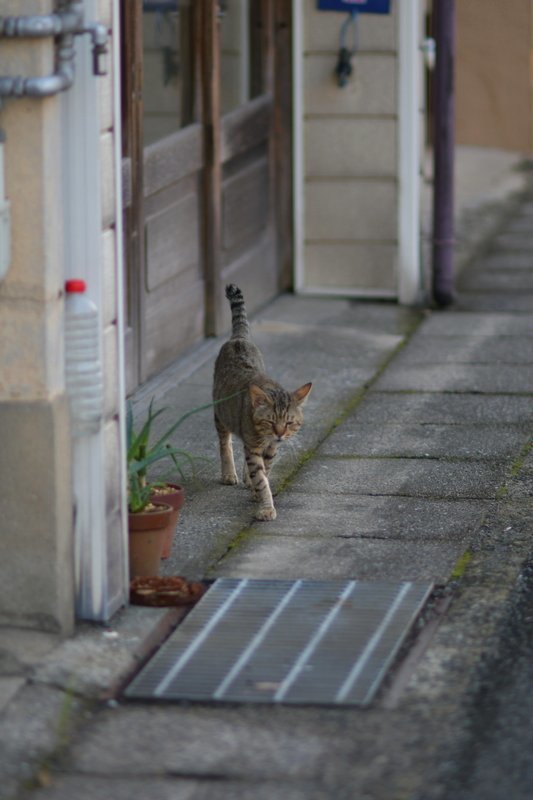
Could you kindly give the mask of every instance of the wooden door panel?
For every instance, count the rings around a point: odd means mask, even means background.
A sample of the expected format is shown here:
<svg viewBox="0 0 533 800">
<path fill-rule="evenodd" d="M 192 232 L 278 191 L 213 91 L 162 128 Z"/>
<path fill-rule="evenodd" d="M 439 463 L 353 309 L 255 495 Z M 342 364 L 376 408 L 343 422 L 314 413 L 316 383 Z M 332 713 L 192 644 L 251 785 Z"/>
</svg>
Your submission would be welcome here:
<svg viewBox="0 0 533 800">
<path fill-rule="evenodd" d="M 268 232 L 256 239 L 253 246 L 244 251 L 239 258 L 233 259 L 222 271 L 222 282 L 224 286 L 228 283 L 236 283 L 242 290 L 245 296 L 247 309 L 253 310 L 262 307 L 268 299 L 273 297 L 279 292 L 279 284 L 277 272 L 277 253 L 274 239 Z M 219 299 L 219 312 L 224 312 L 226 320 L 230 320 L 227 314 L 227 300 L 222 295 Z"/>
<path fill-rule="evenodd" d="M 225 115 L 221 121 L 221 162 L 226 165 L 232 158 L 252 149 L 269 138 L 273 107 L 271 95 L 263 95 Z"/>
<path fill-rule="evenodd" d="M 201 276 L 200 229 L 200 199 L 197 187 L 195 191 L 183 194 L 174 190 L 161 192 L 151 200 L 152 213 L 147 213 L 145 235 L 147 268 L 146 289 L 150 292 L 156 289 L 167 281 L 192 267 L 196 267 L 199 277 Z M 176 199 L 173 203 L 172 195 L 176 195 Z M 193 182 L 197 185 L 197 180 Z"/>
<path fill-rule="evenodd" d="M 147 295 L 145 303 L 145 321 L 144 354 L 146 374 L 152 375 L 161 370 L 175 359 L 177 346 L 180 353 L 204 337 L 205 317 L 204 305 L 205 285 L 203 279 L 198 279 L 196 270 L 191 269 L 168 281 L 157 289 Z"/>
<path fill-rule="evenodd" d="M 275 65 L 291 62 L 274 51 L 276 36 L 286 51 L 289 42 L 290 0 L 233 0 L 226 5 L 217 0 L 165 0 L 164 4 L 139 0 L 121 0 L 124 44 L 123 70 L 124 100 L 124 204 L 128 235 L 126 244 L 128 328 L 128 391 L 160 370 L 207 334 L 220 333 L 229 325 L 224 285 L 233 280 L 243 288 L 250 312 L 267 302 L 286 283 L 280 266 L 278 232 L 283 215 L 278 209 L 290 210 L 290 198 L 278 198 L 280 176 L 290 183 L 290 173 L 277 148 L 285 124 L 288 92 L 282 98 L 286 108 L 281 115 L 279 85 L 288 86 L 274 79 Z"/>
<path fill-rule="evenodd" d="M 205 274 L 202 240 L 204 143 L 202 125 L 194 124 L 145 147 L 143 164 L 145 264 L 144 298 L 144 330 L 142 379 L 145 379 L 166 366 L 193 343 L 202 339 L 205 332 Z"/>
<path fill-rule="evenodd" d="M 203 130 L 201 124 L 193 124 L 145 148 L 144 155 L 144 195 L 147 197 L 188 175 L 200 171 L 203 166 L 204 159 L 203 155 L 204 147 Z"/>
<path fill-rule="evenodd" d="M 254 159 L 252 163 L 226 178 L 222 184 L 222 230 L 223 266 L 239 256 L 246 247 L 253 244 L 255 239 L 266 229 L 269 223 L 269 168 L 267 155 L 263 154 Z"/>
<path fill-rule="evenodd" d="M 240 151 L 239 155 L 223 165 L 221 187 L 221 253 L 220 260 L 221 280 L 218 300 L 219 308 L 224 305 L 224 287 L 229 282 L 236 282 L 244 290 L 248 311 L 252 311 L 276 295 L 279 290 L 279 280 L 276 253 L 276 234 L 272 212 L 273 174 L 270 144 L 263 128 L 263 143 L 246 152 Z M 245 130 L 240 132 L 240 140 L 257 141 L 257 131 L 250 134 Z"/>
<path fill-rule="evenodd" d="M 201 236 L 202 202 L 202 190 L 201 171 L 184 177 L 176 183 L 145 198 L 146 281 L 145 286 L 145 340 L 144 355 L 146 376 L 151 375 L 165 366 L 193 343 L 203 338 L 205 329 L 204 312 L 205 279 Z"/>
<path fill-rule="evenodd" d="M 219 277 L 214 283 L 216 289 L 215 306 L 219 332 L 228 325 L 228 317 L 224 310 L 224 286 L 231 281 L 236 283 L 244 290 L 248 311 L 252 311 L 276 295 L 279 290 L 279 279 L 277 257 L 277 239 L 273 206 L 275 173 L 274 108 L 272 73 L 273 57 L 273 0 L 251 0 L 248 6 L 248 28 L 241 22 L 239 30 L 242 53 L 249 47 L 249 65 L 248 98 L 237 107 L 224 114 L 220 120 L 220 256 L 218 261 Z M 232 19 L 237 30 L 236 16 Z"/>
</svg>

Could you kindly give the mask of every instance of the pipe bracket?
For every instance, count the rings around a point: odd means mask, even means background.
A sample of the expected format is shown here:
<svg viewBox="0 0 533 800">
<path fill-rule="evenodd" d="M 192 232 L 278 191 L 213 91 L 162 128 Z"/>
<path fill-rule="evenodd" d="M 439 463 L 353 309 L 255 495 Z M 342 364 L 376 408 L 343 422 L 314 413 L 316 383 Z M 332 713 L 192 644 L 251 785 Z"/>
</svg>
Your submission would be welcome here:
<svg viewBox="0 0 533 800">
<path fill-rule="evenodd" d="M 108 31 L 104 25 L 97 22 L 85 23 L 83 4 L 80 0 L 63 0 L 56 12 L 49 15 L 42 15 L 11 17 L 0 16 L 0 37 L 32 39 L 53 37 L 55 44 L 55 71 L 50 75 L 38 77 L 8 76 L 0 76 L 0 98 L 45 97 L 54 95 L 71 87 L 75 79 L 74 58 L 74 36 L 89 34 L 92 42 L 93 66 L 93 73 L 96 77 L 108 74 L 102 60 L 108 52 Z"/>
</svg>

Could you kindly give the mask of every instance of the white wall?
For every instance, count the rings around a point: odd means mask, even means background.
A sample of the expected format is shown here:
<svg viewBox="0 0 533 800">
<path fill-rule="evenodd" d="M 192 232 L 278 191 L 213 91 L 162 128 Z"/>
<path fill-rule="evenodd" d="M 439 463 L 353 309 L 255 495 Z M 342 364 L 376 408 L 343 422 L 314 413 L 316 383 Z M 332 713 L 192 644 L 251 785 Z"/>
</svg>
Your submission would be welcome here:
<svg viewBox="0 0 533 800">
<path fill-rule="evenodd" d="M 400 213 L 401 175 L 399 152 L 402 122 L 400 112 L 400 12 L 398 0 L 392 0 L 390 15 L 359 14 L 358 19 L 358 47 L 352 60 L 353 70 L 347 86 L 339 89 L 334 73 L 340 45 L 340 30 L 348 14 L 318 11 L 314 0 L 296 0 L 294 5 L 295 23 L 295 192 L 296 286 L 298 291 L 359 296 L 398 297 L 400 283 L 398 269 L 401 240 L 408 228 Z M 352 47 L 352 32 L 350 28 L 345 45 Z M 419 271 L 418 261 L 408 267 Z M 415 0 L 413 7 L 418 14 L 419 2 Z M 414 226 L 419 229 L 419 210 Z M 414 179 L 419 185 L 417 164 Z M 418 54 L 416 38 L 412 45 Z"/>
<path fill-rule="evenodd" d="M 87 281 L 87 293 L 99 310 L 101 356 L 104 375 L 104 404 L 102 425 L 97 433 L 73 438 L 73 480 L 76 512 L 74 537 L 77 592 L 77 614 L 83 618 L 105 620 L 127 599 L 127 544 L 126 531 L 123 426 L 125 396 L 122 315 L 121 261 L 120 162 L 117 152 L 120 141 L 120 104 L 117 100 L 118 35 L 119 29 L 118 2 L 109 3 L 102 0 L 84 0 L 86 22 L 97 21 L 106 25 L 110 33 L 109 52 L 106 59 L 107 76 L 92 75 L 91 43 L 87 36 L 76 40 L 76 78 L 74 86 L 62 96 L 63 112 L 63 178 L 65 195 L 64 232 L 66 255 L 66 277 L 80 277 Z"/>
</svg>

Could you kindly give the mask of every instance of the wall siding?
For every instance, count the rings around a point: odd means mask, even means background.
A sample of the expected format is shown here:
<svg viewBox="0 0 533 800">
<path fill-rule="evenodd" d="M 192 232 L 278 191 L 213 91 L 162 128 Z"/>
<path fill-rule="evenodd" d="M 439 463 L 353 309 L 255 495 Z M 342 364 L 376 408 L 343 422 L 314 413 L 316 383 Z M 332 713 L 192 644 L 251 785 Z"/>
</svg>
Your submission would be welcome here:
<svg viewBox="0 0 533 800">
<path fill-rule="evenodd" d="M 303 170 L 303 290 L 324 290 L 346 293 L 391 296 L 396 292 L 395 265 L 396 261 L 398 205 L 397 174 L 398 157 L 397 152 L 397 16 L 393 6 L 391 16 L 359 15 L 359 49 L 352 61 L 353 73 L 348 85 L 341 89 L 337 85 L 334 73 L 339 46 L 339 30 L 347 15 L 317 11 L 314 0 L 305 0 L 303 20 L 303 103 L 302 114 Z"/>
</svg>

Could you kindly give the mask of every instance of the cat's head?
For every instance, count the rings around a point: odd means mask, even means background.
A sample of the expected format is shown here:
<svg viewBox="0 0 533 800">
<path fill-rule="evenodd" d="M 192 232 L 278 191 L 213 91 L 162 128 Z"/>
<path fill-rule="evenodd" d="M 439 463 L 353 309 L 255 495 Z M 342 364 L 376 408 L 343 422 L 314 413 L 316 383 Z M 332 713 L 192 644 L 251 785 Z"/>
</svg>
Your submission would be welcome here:
<svg viewBox="0 0 533 800">
<path fill-rule="evenodd" d="M 279 442 L 289 438 L 298 432 L 303 422 L 303 412 L 302 408 L 312 387 L 312 383 L 307 383 L 297 389 L 293 392 L 289 392 L 279 387 L 262 388 L 254 383 L 250 387 L 250 395 L 254 425 L 257 433 L 266 439 Z"/>
</svg>

